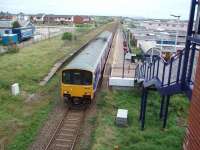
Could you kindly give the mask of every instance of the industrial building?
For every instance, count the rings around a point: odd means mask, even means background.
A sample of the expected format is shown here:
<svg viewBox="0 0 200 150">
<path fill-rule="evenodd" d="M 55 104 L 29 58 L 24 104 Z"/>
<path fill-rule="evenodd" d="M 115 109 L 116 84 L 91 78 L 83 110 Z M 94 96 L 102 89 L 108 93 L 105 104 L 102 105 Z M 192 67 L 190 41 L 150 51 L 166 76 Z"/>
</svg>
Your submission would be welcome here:
<svg viewBox="0 0 200 150">
<path fill-rule="evenodd" d="M 133 40 L 136 47 L 141 48 L 144 53 L 146 53 L 149 49 L 153 48 L 157 48 L 160 49 L 161 52 L 176 52 L 177 50 L 181 50 L 184 48 L 186 37 L 186 31 L 181 30 L 179 31 L 178 32 L 177 40 L 176 42 L 176 37 L 177 31 L 173 30 L 166 30 L 150 29 L 140 26 L 135 28 L 130 29 L 131 37 L 132 41 Z"/>
<path fill-rule="evenodd" d="M 187 30 L 187 26 L 188 22 L 186 21 L 180 21 L 179 23 L 175 20 L 145 20 L 140 22 L 140 26 L 141 26 L 147 29 L 154 30 L 160 29 L 167 30 L 176 30 L 185 31 Z"/>
</svg>

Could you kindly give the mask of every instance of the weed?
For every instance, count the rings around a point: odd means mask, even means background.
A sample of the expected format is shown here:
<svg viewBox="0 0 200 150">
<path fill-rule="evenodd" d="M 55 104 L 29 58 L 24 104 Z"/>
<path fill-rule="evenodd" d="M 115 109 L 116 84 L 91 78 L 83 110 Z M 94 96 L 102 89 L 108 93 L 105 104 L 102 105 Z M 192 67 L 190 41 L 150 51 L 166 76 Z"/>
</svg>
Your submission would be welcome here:
<svg viewBox="0 0 200 150">
<path fill-rule="evenodd" d="M 64 34 L 63 32 L 62 39 L 63 40 L 67 40 L 71 41 L 72 39 L 72 33 L 70 32 L 65 32 Z"/>
<path fill-rule="evenodd" d="M 161 96 L 156 92 L 149 92 L 148 102 L 147 106 L 145 130 L 143 131 L 140 130 L 140 124 L 138 121 L 138 117 L 141 97 L 141 93 L 138 89 L 134 89 L 129 91 L 124 91 L 114 90 L 111 92 L 103 92 L 99 98 L 98 96 L 97 103 L 99 99 L 100 101 L 101 107 L 99 107 L 97 115 L 96 128 L 94 132 L 93 137 L 92 149 L 104 150 L 108 150 L 113 149 L 115 145 L 119 145 L 120 149 L 127 150 L 169 150 L 177 150 L 181 149 L 182 145 L 183 138 L 185 130 L 185 127 L 177 125 L 177 117 L 181 117 L 182 119 L 186 120 L 188 107 L 188 101 L 185 96 L 181 95 L 176 95 L 171 98 L 169 113 L 167 130 L 161 130 L 162 123 L 159 119 L 159 112 Z M 124 128 L 120 128 L 115 125 L 115 117 L 117 112 L 117 108 L 121 108 L 128 109 L 128 127 Z"/>
<path fill-rule="evenodd" d="M 92 116 L 94 117 L 90 117 L 88 120 L 89 124 L 91 125 L 95 125 L 97 117 L 96 119 L 96 116 Z"/>
</svg>

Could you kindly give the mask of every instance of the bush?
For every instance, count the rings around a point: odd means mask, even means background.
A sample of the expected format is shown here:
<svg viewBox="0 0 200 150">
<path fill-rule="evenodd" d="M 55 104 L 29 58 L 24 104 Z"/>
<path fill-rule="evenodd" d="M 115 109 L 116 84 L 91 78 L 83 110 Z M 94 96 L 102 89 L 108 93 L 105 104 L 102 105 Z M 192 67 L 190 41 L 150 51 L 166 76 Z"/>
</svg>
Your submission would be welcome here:
<svg viewBox="0 0 200 150">
<path fill-rule="evenodd" d="M 68 32 L 64 32 L 66 33 L 63 33 L 62 40 L 70 40 L 71 42 L 72 38 L 72 33 Z"/>
<path fill-rule="evenodd" d="M 12 25 L 13 28 L 17 28 L 21 27 L 21 26 L 18 21 L 14 21 Z"/>
<path fill-rule="evenodd" d="M 10 87 L 10 83 L 8 81 L 4 80 L 0 80 L 0 88 L 3 88 L 8 90 Z"/>
<path fill-rule="evenodd" d="M 74 26 L 79 27 L 92 27 L 92 24 L 77 24 Z"/>
</svg>

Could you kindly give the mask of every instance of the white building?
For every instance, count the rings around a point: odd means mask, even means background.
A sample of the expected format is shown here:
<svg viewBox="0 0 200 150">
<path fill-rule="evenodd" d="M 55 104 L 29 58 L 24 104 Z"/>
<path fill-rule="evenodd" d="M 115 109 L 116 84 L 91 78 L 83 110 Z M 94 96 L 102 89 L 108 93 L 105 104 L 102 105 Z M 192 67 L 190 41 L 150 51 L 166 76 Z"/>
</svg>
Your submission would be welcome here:
<svg viewBox="0 0 200 150">
<path fill-rule="evenodd" d="M 164 21 L 156 20 L 149 20 L 147 21 L 142 21 L 140 22 L 140 26 L 142 26 L 146 28 L 147 29 L 160 30 L 158 29 L 163 30 L 174 30 L 187 31 L 187 24 L 189 24 L 185 21 L 180 21 L 178 25 L 178 22 L 175 20 Z"/>
</svg>

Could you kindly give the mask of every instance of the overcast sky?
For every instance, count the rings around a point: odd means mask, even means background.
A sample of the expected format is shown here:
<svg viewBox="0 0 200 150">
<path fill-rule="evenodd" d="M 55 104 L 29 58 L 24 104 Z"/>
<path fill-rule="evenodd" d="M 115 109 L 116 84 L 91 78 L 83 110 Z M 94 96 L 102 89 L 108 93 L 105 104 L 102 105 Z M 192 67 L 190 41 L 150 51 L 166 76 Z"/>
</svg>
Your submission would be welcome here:
<svg viewBox="0 0 200 150">
<path fill-rule="evenodd" d="M 124 16 L 138 17 L 153 18 L 171 18 L 169 14 L 176 14 L 181 15 L 181 19 L 188 19 L 190 4 L 190 0 L 0 0 L 0 10 L 4 11 L 8 11 L 14 13 L 23 12 L 31 14 L 34 13 L 46 13 L 63 14 L 67 14 L 90 15 L 103 15 Z"/>
</svg>

